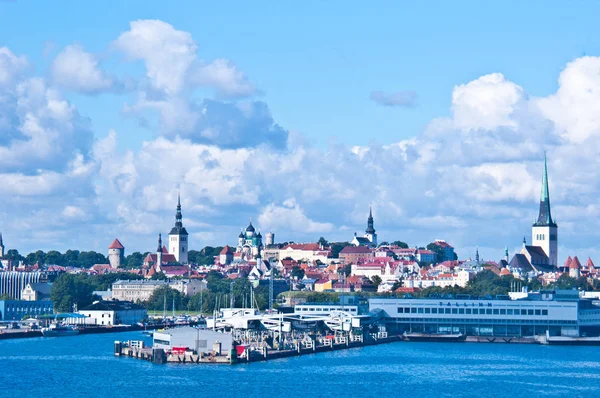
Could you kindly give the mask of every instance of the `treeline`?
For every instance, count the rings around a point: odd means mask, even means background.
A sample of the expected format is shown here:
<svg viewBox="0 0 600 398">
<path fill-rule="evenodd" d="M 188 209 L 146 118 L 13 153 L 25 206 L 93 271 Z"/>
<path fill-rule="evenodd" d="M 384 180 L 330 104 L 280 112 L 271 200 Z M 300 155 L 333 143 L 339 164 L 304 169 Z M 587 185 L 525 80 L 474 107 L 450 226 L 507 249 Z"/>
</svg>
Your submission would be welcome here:
<svg viewBox="0 0 600 398">
<path fill-rule="evenodd" d="M 156 289 L 148 301 L 138 303 L 151 310 L 163 310 L 166 300 L 166 310 L 171 311 L 174 302 L 176 311 L 184 311 L 210 313 L 216 308 L 229 307 L 233 296 L 233 303 L 234 307 L 251 306 L 250 297 L 251 285 L 247 278 L 240 278 L 232 280 L 225 278 L 219 273 L 212 270 L 207 276 L 208 288 L 202 292 L 190 297 L 186 297 L 179 292 L 167 286 Z M 120 279 L 127 280 L 142 279 L 142 277 L 134 274 L 124 272 L 90 276 L 85 274 L 62 274 L 54 281 L 51 291 L 51 297 L 56 311 L 63 312 L 72 312 L 74 304 L 80 310 L 100 298 L 93 295 L 93 291 L 103 291 L 111 288 L 113 283 Z M 254 289 L 254 306 L 263 310 L 268 307 L 268 287 L 259 286 Z"/>
<path fill-rule="evenodd" d="M 62 312 L 68 312 L 72 311 L 75 305 L 79 310 L 93 303 L 93 301 L 100 298 L 93 295 L 93 291 L 102 291 L 111 288 L 113 283 L 122 279 L 126 280 L 141 279 L 143 278 L 137 275 L 124 272 L 126 273 L 115 273 L 100 275 L 90 276 L 86 274 L 73 274 L 63 273 L 56 279 L 52 285 L 50 297 L 54 305 L 55 311 Z"/>
</svg>

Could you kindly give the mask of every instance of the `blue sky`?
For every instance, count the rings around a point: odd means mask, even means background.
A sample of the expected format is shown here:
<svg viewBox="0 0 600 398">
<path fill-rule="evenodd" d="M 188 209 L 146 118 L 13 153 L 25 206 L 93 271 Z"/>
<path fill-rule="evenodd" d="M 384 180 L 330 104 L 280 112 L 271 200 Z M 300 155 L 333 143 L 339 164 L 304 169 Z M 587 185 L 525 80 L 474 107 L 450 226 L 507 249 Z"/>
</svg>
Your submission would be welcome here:
<svg viewBox="0 0 600 398">
<path fill-rule="evenodd" d="M 198 245 L 233 243 L 236 232 L 251 216 L 285 240 L 348 239 L 354 230 L 362 231 L 368 204 L 373 201 L 381 240 L 401 239 L 420 245 L 444 237 L 468 254 L 478 245 L 484 257 L 499 258 L 505 245 L 516 250 L 535 215 L 543 150 L 549 150 L 551 188 L 558 220 L 565 220 L 562 254 L 594 255 L 596 235 L 592 228 L 577 229 L 578 222 L 597 213 L 585 199 L 594 197 L 596 182 L 590 185 L 590 171 L 575 169 L 581 181 L 566 173 L 573 157 L 595 157 L 596 109 L 586 96 L 596 88 L 598 2 L 458 2 L 379 2 L 369 6 L 356 2 L 190 2 L 127 1 L 38 3 L 0 0 L 0 45 L 14 54 L 4 89 L 18 105 L 24 83 L 36 78 L 74 109 L 77 128 L 53 142 L 55 153 L 0 164 L 11 199 L 0 212 L 0 231 L 21 250 L 80 247 L 101 250 L 117 235 L 133 250 L 150 250 L 156 234 L 169 228 L 176 189 L 181 189 Z M 0 148 L 16 154 L 15 143 L 31 141 L 21 127 L 29 112 L 45 116 L 43 109 L 25 109 L 0 103 L 12 124 L 0 133 Z M 159 82 L 150 73 L 151 62 L 167 75 L 177 75 L 169 56 L 150 60 L 154 54 L 166 51 L 171 40 L 181 40 L 193 62 L 180 77 L 181 84 Z M 119 38 L 135 29 L 131 22 L 157 20 L 164 35 L 147 39 L 151 50 L 139 55 L 132 37 Z M 94 59 L 96 86 L 76 84 L 71 72 L 83 79 L 81 59 Z M 397 106 L 384 106 L 371 98 L 402 99 Z M 65 229 L 76 228 L 82 239 L 71 242 Z M 28 228 L 19 228 L 14 214 L 25 220 Z M 583 199 L 572 199 L 571 190 L 583 191 Z M 503 78 L 479 79 L 499 72 Z M 81 155 L 77 174 L 72 164 Z M 70 47 L 72 58 L 61 57 Z M 559 76 L 567 77 L 562 91 Z M 183 167 L 173 171 L 177 158 Z M 296 225 L 287 229 L 281 219 Z M 40 193 L 25 188 L 32 183 Z M 172 159 L 165 151 L 180 153 Z"/>
</svg>

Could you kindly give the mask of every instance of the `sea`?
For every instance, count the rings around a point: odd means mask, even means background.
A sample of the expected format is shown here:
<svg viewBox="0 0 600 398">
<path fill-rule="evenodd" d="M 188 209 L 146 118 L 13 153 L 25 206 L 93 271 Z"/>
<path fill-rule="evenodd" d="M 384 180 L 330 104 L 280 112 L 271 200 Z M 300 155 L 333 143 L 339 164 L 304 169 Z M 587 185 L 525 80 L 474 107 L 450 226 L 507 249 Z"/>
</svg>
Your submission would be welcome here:
<svg viewBox="0 0 600 398">
<path fill-rule="evenodd" d="M 508 344 L 400 342 L 248 364 L 228 365 L 202 365 L 180 364 L 156 365 L 145 361 L 112 355 L 114 340 L 140 340 L 149 338 L 138 332 L 121 333 L 48 338 L 0 340 L 0 397 L 294 397 L 512 397 L 600 397 L 600 347 L 572 347 Z"/>
</svg>

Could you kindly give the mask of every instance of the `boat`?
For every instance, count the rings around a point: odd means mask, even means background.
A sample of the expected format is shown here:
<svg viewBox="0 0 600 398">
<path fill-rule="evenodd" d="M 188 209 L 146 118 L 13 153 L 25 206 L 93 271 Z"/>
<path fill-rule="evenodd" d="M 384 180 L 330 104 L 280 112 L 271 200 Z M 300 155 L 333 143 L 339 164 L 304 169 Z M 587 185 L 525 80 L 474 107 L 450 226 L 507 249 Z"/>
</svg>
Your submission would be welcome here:
<svg viewBox="0 0 600 398">
<path fill-rule="evenodd" d="M 404 332 L 403 336 L 406 340 L 413 341 L 443 342 L 464 342 L 467 336 L 460 333 L 456 334 L 437 334 L 415 333 L 410 333 Z"/>
<path fill-rule="evenodd" d="M 48 327 L 42 328 L 41 332 L 44 337 L 55 337 L 70 336 L 79 334 L 79 330 L 76 326 L 60 323 L 52 323 Z"/>
</svg>

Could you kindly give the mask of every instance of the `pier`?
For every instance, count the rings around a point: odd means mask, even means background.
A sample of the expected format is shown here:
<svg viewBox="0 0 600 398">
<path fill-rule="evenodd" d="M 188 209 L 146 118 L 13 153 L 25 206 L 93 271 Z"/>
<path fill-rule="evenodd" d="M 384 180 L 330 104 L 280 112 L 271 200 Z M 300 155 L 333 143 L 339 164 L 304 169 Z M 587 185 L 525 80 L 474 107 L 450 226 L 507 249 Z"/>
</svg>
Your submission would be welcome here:
<svg viewBox="0 0 600 398">
<path fill-rule="evenodd" d="M 404 340 L 403 336 L 397 335 L 390 336 L 385 332 L 380 332 L 367 334 L 347 332 L 337 332 L 332 334 L 314 335 L 307 333 L 286 333 L 278 337 L 277 332 L 267 331 L 249 331 L 234 330 L 230 337 L 236 336 L 236 340 L 231 349 L 223 349 L 221 342 L 215 342 L 210 351 L 199 352 L 188 347 L 175 347 L 168 349 L 144 346 L 143 341 L 114 341 L 114 355 L 144 360 L 159 364 L 173 363 L 190 364 L 231 364 L 255 362 L 354 348 L 396 342 Z M 200 337 L 208 330 L 198 328 L 198 333 Z"/>
</svg>

